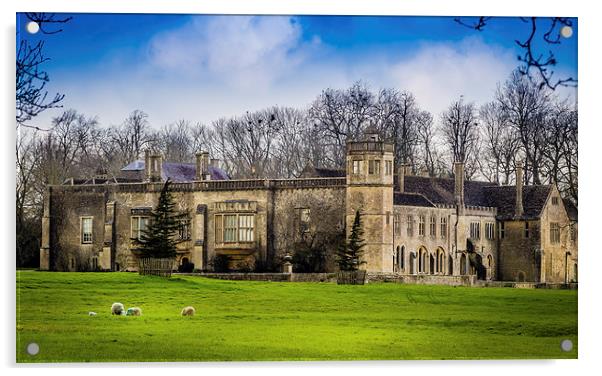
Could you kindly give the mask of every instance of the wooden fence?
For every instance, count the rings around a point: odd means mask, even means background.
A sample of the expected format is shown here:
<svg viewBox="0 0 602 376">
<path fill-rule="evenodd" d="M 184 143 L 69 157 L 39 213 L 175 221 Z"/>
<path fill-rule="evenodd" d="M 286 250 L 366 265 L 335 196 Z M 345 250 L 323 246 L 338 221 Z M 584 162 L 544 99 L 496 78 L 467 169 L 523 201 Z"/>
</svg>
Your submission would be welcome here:
<svg viewBox="0 0 602 376">
<path fill-rule="evenodd" d="M 140 258 L 139 261 L 139 275 L 153 275 L 167 277 L 171 277 L 172 272 L 174 267 L 175 260 L 172 258 Z"/>
<path fill-rule="evenodd" d="M 356 271 L 339 271 L 337 274 L 337 284 L 347 284 L 360 285 L 364 285 L 366 280 L 366 270 L 358 270 Z"/>
</svg>

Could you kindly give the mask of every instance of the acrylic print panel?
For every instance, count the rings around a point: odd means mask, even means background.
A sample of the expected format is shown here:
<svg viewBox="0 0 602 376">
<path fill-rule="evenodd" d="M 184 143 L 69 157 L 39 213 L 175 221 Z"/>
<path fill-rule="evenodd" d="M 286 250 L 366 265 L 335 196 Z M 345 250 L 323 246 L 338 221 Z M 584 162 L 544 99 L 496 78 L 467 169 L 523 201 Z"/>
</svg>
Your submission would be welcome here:
<svg viewBox="0 0 602 376">
<path fill-rule="evenodd" d="M 577 220 L 577 19 L 540 17 L 259 16 L 18 13 L 17 18 L 17 316 L 17 362 L 96 362 L 577 358 L 578 225 Z"/>
</svg>

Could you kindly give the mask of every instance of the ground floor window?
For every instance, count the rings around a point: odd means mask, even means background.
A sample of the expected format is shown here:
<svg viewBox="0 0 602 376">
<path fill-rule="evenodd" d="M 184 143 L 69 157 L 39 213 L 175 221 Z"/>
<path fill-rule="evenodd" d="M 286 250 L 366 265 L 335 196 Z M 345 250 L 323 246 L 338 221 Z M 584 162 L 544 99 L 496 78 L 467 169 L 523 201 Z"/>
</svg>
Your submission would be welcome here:
<svg viewBox="0 0 602 376">
<path fill-rule="evenodd" d="M 254 214 L 219 214 L 215 216 L 215 243 L 222 243 L 245 242 L 253 242 L 255 237 L 254 235 L 255 225 Z"/>
<path fill-rule="evenodd" d="M 149 222 L 149 217 L 143 216 L 133 216 L 131 219 L 131 238 L 140 240 L 142 233 L 147 229 Z"/>
<path fill-rule="evenodd" d="M 81 228 L 81 243 L 84 244 L 91 244 L 93 239 L 92 235 L 93 233 L 93 217 L 82 217 L 80 222 Z"/>
</svg>

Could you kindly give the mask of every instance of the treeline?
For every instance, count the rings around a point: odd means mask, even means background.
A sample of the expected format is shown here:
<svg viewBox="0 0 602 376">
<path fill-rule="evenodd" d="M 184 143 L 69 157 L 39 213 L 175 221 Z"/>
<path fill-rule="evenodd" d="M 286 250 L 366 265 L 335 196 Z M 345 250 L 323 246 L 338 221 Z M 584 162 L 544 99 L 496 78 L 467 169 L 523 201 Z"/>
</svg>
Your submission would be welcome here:
<svg viewBox="0 0 602 376">
<path fill-rule="evenodd" d="M 412 93 L 390 88 L 373 91 L 364 83 L 358 82 L 346 89 L 325 89 L 307 108 L 273 107 L 232 117 L 217 119 L 209 124 L 180 120 L 157 129 L 152 127 L 146 113 L 139 110 L 134 111 L 118 126 L 101 127 L 98 119 L 68 109 L 53 120 L 49 131 L 22 131 L 17 142 L 17 185 L 16 189 L 17 229 L 17 265 L 36 265 L 39 246 L 43 193 L 48 184 L 60 184 L 70 177 L 80 178 L 103 174 L 116 176 L 124 165 L 142 157 L 147 148 L 162 153 L 167 161 L 193 162 L 196 151 L 208 150 L 232 178 L 289 178 L 298 176 L 308 162 L 317 167 L 344 168 L 346 140 L 359 137 L 368 126 L 375 126 L 384 138 L 395 143 L 395 167 L 403 163 L 411 165 L 414 173 L 444 176 L 450 175 L 453 161 L 465 161 L 467 177 L 483 179 L 500 184 L 514 183 L 514 166 L 520 160 L 525 164 L 525 184 L 557 183 L 563 195 L 577 203 L 577 104 L 559 99 L 552 90 L 538 85 L 519 73 L 514 71 L 507 81 L 499 85 L 492 100 L 479 107 L 460 98 L 452 102 L 447 110 L 436 116 L 421 108 Z"/>
</svg>

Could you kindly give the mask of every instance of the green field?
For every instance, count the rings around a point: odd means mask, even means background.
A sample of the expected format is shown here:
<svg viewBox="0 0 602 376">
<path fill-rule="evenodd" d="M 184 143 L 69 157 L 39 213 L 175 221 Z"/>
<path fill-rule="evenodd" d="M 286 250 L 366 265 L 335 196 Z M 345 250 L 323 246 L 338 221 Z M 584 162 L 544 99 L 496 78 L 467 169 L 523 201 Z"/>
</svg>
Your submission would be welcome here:
<svg viewBox="0 0 602 376">
<path fill-rule="evenodd" d="M 244 282 L 215 280 L 197 277 L 174 277 L 167 279 L 140 276 L 133 273 L 59 273 L 20 271 L 17 275 L 17 362 L 189 361 L 425 359 L 549 358 L 577 358 L 577 292 L 564 290 L 535 290 L 504 288 L 479 288 L 407 285 L 386 283 L 358 286 L 312 283 Z M 110 307 L 113 302 L 122 302 L 126 307 L 141 306 L 143 317 L 110 316 Z M 41 351 L 33 357 L 24 351 L 29 342 L 38 342 Z M 180 317 L 180 310 L 192 304 L 198 312 L 195 317 Z M 567 338 L 573 340 L 574 348 L 569 352 L 562 352 L 560 341 Z M 87 316 L 89 311 L 98 312 L 96 317 Z"/>
</svg>

